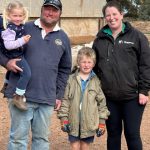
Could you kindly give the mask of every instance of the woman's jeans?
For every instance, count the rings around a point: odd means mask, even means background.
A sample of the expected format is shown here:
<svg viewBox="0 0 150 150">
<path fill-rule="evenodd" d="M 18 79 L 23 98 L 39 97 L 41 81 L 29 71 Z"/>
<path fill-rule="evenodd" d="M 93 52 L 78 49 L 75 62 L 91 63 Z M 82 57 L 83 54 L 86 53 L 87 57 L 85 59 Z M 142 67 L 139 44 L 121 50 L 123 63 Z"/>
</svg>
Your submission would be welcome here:
<svg viewBox="0 0 150 150">
<path fill-rule="evenodd" d="M 110 115 L 107 121 L 106 121 L 108 137 L 107 138 L 107 150 L 121 150 L 121 137 L 123 126 L 124 128 L 124 132 L 127 144 L 128 150 L 142 150 L 142 143 L 140 135 L 140 128 L 142 117 L 144 111 L 145 105 L 140 105 L 137 98 L 134 100 L 122 101 L 122 102 L 107 100 L 107 106 L 110 112 Z"/>
<path fill-rule="evenodd" d="M 28 110 L 26 111 L 22 111 L 17 108 L 10 102 L 9 103 L 10 114 L 11 120 L 10 139 L 9 138 L 8 150 L 27 150 L 28 145 L 28 141 L 30 130 L 31 128 L 32 138 L 32 142 L 31 149 L 34 150 L 49 150 L 49 142 L 48 137 L 49 139 L 50 118 L 53 112 L 54 108 L 53 106 L 45 105 L 47 104 L 42 104 L 27 102 L 28 108 Z"/>
</svg>

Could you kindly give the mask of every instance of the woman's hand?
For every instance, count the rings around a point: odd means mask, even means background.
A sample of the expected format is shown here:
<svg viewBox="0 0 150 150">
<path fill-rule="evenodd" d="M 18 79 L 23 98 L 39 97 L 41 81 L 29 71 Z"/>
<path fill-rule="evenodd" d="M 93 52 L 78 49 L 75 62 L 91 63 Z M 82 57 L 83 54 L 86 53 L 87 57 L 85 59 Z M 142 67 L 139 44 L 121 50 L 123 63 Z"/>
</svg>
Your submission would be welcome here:
<svg viewBox="0 0 150 150">
<path fill-rule="evenodd" d="M 140 93 L 139 96 L 139 104 L 144 105 L 148 102 L 149 99 L 147 95 L 146 97 L 145 95 Z"/>
</svg>

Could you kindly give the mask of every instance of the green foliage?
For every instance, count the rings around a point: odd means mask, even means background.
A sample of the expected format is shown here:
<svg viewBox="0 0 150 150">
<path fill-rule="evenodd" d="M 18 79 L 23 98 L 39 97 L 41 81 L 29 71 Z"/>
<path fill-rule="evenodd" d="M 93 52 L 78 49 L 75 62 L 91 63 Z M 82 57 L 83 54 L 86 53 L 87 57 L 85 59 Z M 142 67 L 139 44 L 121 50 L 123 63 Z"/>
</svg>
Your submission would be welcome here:
<svg viewBox="0 0 150 150">
<path fill-rule="evenodd" d="M 125 13 L 125 17 L 128 17 L 136 19 L 140 18 L 141 19 L 146 20 L 150 20 L 150 0 L 115 0 L 117 1 L 121 4 L 123 9 Z M 107 2 L 109 1 L 113 1 L 111 0 L 106 0 Z"/>
<path fill-rule="evenodd" d="M 143 2 L 140 7 L 139 10 L 139 18 L 145 20 L 149 20 L 150 22 L 150 1 L 148 0 L 143 0 Z"/>
<path fill-rule="evenodd" d="M 123 7 L 126 12 L 125 17 L 138 18 L 138 9 L 141 2 L 139 1 L 141 0 L 117 0 L 121 2 L 120 3 Z"/>
</svg>

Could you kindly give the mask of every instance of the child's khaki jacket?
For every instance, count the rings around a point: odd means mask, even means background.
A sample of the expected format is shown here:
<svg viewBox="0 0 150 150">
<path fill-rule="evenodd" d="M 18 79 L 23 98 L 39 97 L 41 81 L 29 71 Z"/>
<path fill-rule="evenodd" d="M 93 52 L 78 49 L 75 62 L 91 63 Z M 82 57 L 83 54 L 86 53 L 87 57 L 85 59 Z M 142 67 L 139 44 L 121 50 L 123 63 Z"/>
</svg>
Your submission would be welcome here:
<svg viewBox="0 0 150 150">
<path fill-rule="evenodd" d="M 70 75 L 65 92 L 64 99 L 63 99 L 61 108 L 58 113 L 58 117 L 62 120 L 69 120 L 69 122 L 71 126 L 71 131 L 69 134 L 74 136 L 78 136 L 79 132 L 79 123 L 80 125 L 80 137 L 83 138 L 94 136 L 98 127 L 99 123 L 101 123 L 105 124 L 105 121 L 108 117 L 110 113 L 109 112 L 106 106 L 106 102 L 105 97 L 101 89 L 100 81 L 99 80 L 96 75 L 90 78 L 90 79 L 84 92 L 83 97 L 82 95 L 80 77 L 78 76 L 78 72 L 77 70 L 74 74 Z M 82 104 L 80 108 L 80 106 L 82 100 Z"/>
</svg>

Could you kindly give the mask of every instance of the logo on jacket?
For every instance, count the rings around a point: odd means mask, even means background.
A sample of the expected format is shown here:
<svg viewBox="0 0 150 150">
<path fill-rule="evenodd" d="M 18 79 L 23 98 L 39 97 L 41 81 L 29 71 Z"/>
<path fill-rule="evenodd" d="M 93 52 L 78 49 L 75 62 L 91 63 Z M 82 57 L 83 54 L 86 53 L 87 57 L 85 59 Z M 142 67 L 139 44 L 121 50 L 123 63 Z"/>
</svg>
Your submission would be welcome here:
<svg viewBox="0 0 150 150">
<path fill-rule="evenodd" d="M 121 40 L 120 39 L 118 43 L 121 44 L 125 44 L 134 45 L 134 42 L 125 41 Z"/>
<path fill-rule="evenodd" d="M 62 41 L 60 39 L 56 39 L 55 42 L 56 45 L 62 45 Z"/>
</svg>

